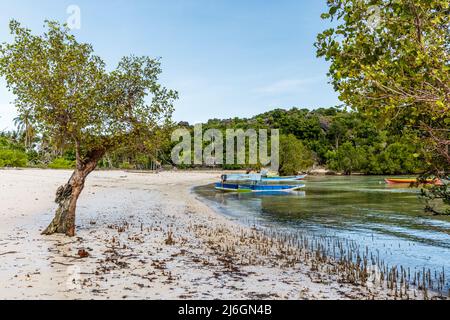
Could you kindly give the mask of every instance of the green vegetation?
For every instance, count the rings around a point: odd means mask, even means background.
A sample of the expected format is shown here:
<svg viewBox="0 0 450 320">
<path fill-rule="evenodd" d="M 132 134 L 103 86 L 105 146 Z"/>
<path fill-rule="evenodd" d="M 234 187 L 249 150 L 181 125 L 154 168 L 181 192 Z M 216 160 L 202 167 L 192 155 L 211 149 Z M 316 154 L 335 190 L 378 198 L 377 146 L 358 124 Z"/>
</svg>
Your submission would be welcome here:
<svg viewBox="0 0 450 320">
<path fill-rule="evenodd" d="M 255 129 L 264 129 L 279 128 L 282 135 L 293 137 L 301 142 L 300 157 L 293 157 L 291 153 L 280 152 L 280 164 L 295 161 L 295 165 L 301 171 L 309 170 L 313 165 L 325 167 L 332 170 L 346 174 L 356 173 L 373 174 L 406 174 L 422 172 L 426 168 L 425 157 L 420 155 L 421 143 L 411 135 L 395 134 L 376 125 L 364 115 L 358 112 L 349 112 L 339 108 L 318 109 L 314 110 L 293 108 L 289 110 L 277 109 L 246 119 L 237 118 L 224 120 L 214 119 L 209 121 L 203 126 L 204 130 L 215 128 L 224 132 L 228 128 Z M 235 165 L 226 169 L 247 169 L 248 166 Z M 285 171 L 293 173 L 291 169 Z"/>
<path fill-rule="evenodd" d="M 423 172 L 427 166 L 425 157 L 421 155 L 421 143 L 411 135 L 395 135 L 386 130 L 381 129 L 368 120 L 367 117 L 357 112 L 350 112 L 337 108 L 311 110 L 294 108 L 289 110 L 278 109 L 258 115 L 249 119 L 238 118 L 222 120 L 215 119 L 207 122 L 203 127 L 205 131 L 212 128 L 220 129 L 225 136 L 225 129 L 236 128 L 247 129 L 251 128 L 260 129 L 280 128 L 282 136 L 280 142 L 281 151 L 280 156 L 281 173 L 289 175 L 308 170 L 315 166 L 320 166 L 345 174 L 357 173 L 372 174 L 413 174 Z M 118 168 L 123 169 L 151 169 L 155 164 L 172 165 L 170 154 L 173 145 L 167 136 L 156 153 L 148 153 L 125 147 L 106 153 L 98 163 L 98 167 L 108 169 Z M 73 168 L 76 152 L 70 147 L 63 152 L 57 148 L 49 148 L 47 140 L 34 137 L 34 148 L 27 150 L 29 165 L 45 166 L 51 168 L 66 169 Z M 224 165 L 223 169 L 260 169 L 260 165 Z M 22 134 L 18 134 L 18 139 L 21 150 L 25 150 L 25 141 Z M 183 127 L 193 131 L 193 127 L 186 123 L 182 123 L 177 127 Z M 178 167 L 185 170 L 194 166 L 183 165 Z"/>
<path fill-rule="evenodd" d="M 55 158 L 48 166 L 48 168 L 55 169 L 74 169 L 75 167 L 75 161 L 71 160 L 68 160 L 64 158 Z"/>
<path fill-rule="evenodd" d="M 327 152 L 328 165 L 330 169 L 342 172 L 345 174 L 350 174 L 359 170 L 360 170 L 367 165 L 364 149 L 354 147 L 352 143 L 348 142 L 344 142 L 336 151 L 331 151 Z"/>
<path fill-rule="evenodd" d="M 422 174 L 424 178 L 428 176 L 446 177 L 450 176 L 450 63 L 450 3 L 446 0 L 409 0 L 387 1 L 328 0 L 329 11 L 322 15 L 323 19 L 332 20 L 334 27 L 319 34 L 316 43 L 317 55 L 330 62 L 329 77 L 346 108 L 273 110 L 247 119 L 213 119 L 204 124 L 203 130 L 218 129 L 224 133 L 228 129 L 281 129 L 280 172 L 289 175 L 318 165 L 346 174 L 357 172 L 367 174 Z M 162 69 L 159 60 L 134 56 L 122 58 L 115 70 L 109 72 L 101 58 L 95 55 L 91 45 L 77 42 L 68 29 L 54 22 L 47 22 L 48 32 L 38 37 L 14 20 L 9 24 L 14 41 L 0 45 L 0 76 L 5 76 L 9 89 L 15 94 L 19 115 L 15 120 L 19 132 L 3 134 L 0 143 L 0 167 L 33 165 L 54 168 L 75 168 L 74 174 L 62 189 L 57 216 L 45 233 L 62 232 L 73 236 L 76 202 L 88 175 L 96 168 L 151 169 L 156 165 L 171 165 L 171 150 L 174 145 L 168 137 L 173 129 L 182 127 L 194 131 L 187 122 L 174 126 L 171 120 L 176 92 L 165 88 L 157 81 Z M 426 191 L 428 199 L 448 201 L 450 192 L 448 185 Z M 259 169 L 261 165 L 222 165 L 223 169 Z M 194 167 L 184 164 L 182 168 Z"/>
<path fill-rule="evenodd" d="M 5 167 L 27 167 L 27 155 L 24 151 L 21 145 L 17 143 L 16 144 L 12 138 L 3 133 L 0 137 L 0 168 Z"/>
<path fill-rule="evenodd" d="M 27 164 L 27 157 L 25 153 L 18 150 L 5 149 L 1 148 L 3 149 L 0 149 L 0 167 L 25 167 Z"/>
<path fill-rule="evenodd" d="M 336 91 L 340 93 L 340 99 L 348 106 L 389 129 L 391 135 L 403 136 L 408 135 L 414 137 L 421 147 L 417 152 L 423 157 L 426 171 L 424 178 L 431 176 L 445 178 L 450 175 L 450 41 L 450 4 L 448 0 L 400 0 L 396 1 L 378 0 L 367 1 L 347 0 L 328 0 L 329 12 L 323 14 L 322 18 L 334 21 L 335 26 L 318 35 L 316 46 L 318 56 L 323 57 L 330 62 L 329 75 Z M 415 161 L 409 157 L 404 158 L 402 154 L 409 153 L 411 149 L 400 145 L 390 146 L 390 153 L 397 153 L 397 158 L 387 155 L 381 158 L 381 164 L 387 166 L 380 171 L 403 167 L 413 170 Z M 450 191 L 448 186 L 434 188 L 427 193 L 432 200 L 440 199 L 448 202 Z"/>
<path fill-rule="evenodd" d="M 291 175 L 295 175 L 302 171 L 306 171 L 309 169 L 311 169 L 314 164 L 314 160 L 313 153 L 299 140 L 294 136 L 294 135 L 290 134 L 286 136 L 281 136 L 280 141 L 280 174 L 288 176 Z"/>
<path fill-rule="evenodd" d="M 60 156 L 70 151 L 76 163 L 74 172 L 66 185 L 60 187 L 57 192 L 57 201 L 59 205 L 54 219 L 43 234 L 62 233 L 72 237 L 75 233 L 75 213 L 77 200 L 84 187 L 87 176 L 94 170 L 105 155 L 124 149 L 155 154 L 164 138 L 173 110 L 173 102 L 177 97 L 177 93 L 162 86 L 157 80 L 162 71 L 159 60 L 146 57 L 123 57 L 114 71 L 107 71 L 105 64 L 100 57 L 96 56 L 91 45 L 78 42 L 67 27 L 55 22 L 46 22 L 47 31 L 42 35 L 36 35 L 13 19 L 10 23 L 12 43 L 3 43 L 0 47 L 0 76 L 4 76 L 8 87 L 16 97 L 15 102 L 25 138 L 25 147 L 32 150 L 34 137 L 41 136 L 44 150 L 49 146 Z M 53 159 L 51 166 L 66 166 L 69 159 Z"/>
</svg>

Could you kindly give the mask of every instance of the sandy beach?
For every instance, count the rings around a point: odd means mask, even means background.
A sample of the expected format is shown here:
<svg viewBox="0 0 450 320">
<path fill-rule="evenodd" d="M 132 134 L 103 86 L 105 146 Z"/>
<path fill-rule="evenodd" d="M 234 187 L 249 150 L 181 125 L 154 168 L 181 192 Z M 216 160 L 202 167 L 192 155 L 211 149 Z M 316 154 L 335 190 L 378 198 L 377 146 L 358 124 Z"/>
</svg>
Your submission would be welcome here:
<svg viewBox="0 0 450 320">
<path fill-rule="evenodd" d="M 393 298 L 392 292 L 384 289 L 348 284 L 324 272 L 308 259 L 293 259 L 300 256 L 288 245 L 266 239 L 258 230 L 245 227 L 213 210 L 197 198 L 191 187 L 214 182 L 219 177 L 219 173 L 185 172 L 165 172 L 158 174 L 115 171 L 96 171 L 89 178 L 85 189 L 79 200 L 77 215 L 77 237 L 69 238 L 62 235 L 44 236 L 40 233 L 52 219 L 55 207 L 54 198 L 55 190 L 69 178 L 71 172 L 46 170 L 0 170 L 0 181 L 0 299 L 265 299 L 380 299 Z"/>
</svg>

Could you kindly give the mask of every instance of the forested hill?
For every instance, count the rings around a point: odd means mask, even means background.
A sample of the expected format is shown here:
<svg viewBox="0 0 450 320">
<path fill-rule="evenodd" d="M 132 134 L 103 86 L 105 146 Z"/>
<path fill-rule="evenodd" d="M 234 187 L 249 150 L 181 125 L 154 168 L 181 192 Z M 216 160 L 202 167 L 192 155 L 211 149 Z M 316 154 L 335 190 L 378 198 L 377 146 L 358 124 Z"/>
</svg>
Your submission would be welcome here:
<svg viewBox="0 0 450 320">
<path fill-rule="evenodd" d="M 405 174 L 421 172 L 425 166 L 425 161 L 419 154 L 423 154 L 420 144 L 404 131 L 382 130 L 356 112 L 349 112 L 334 108 L 310 110 L 293 108 L 289 110 L 277 109 L 257 115 L 251 118 L 213 119 L 204 124 L 203 129 L 215 128 L 223 130 L 240 128 L 245 129 L 280 129 L 281 133 L 281 174 L 292 174 L 298 171 L 307 171 L 315 166 L 322 166 L 334 171 L 347 174 L 358 172 L 369 174 Z M 47 137 L 34 134 L 32 128 L 24 128 L 14 132 L 4 132 L 0 134 L 0 166 L 36 166 L 56 168 L 69 168 L 74 166 L 75 153 L 70 149 L 62 151 L 58 148 L 51 148 L 51 142 Z M 171 150 L 176 143 L 170 143 L 169 135 L 163 149 L 152 155 L 141 153 L 133 149 L 125 148 L 106 154 L 99 166 L 105 168 L 150 169 L 156 160 L 169 167 L 173 165 L 171 161 Z M 247 169 L 251 166 L 224 166 L 225 169 Z M 186 127 L 193 131 L 193 126 L 181 121 L 176 127 Z"/>
<path fill-rule="evenodd" d="M 400 174 L 421 172 L 424 166 L 424 160 L 420 158 L 420 145 L 403 130 L 392 131 L 382 130 L 358 113 L 345 111 L 335 108 L 319 109 L 313 110 L 293 108 L 289 110 L 277 109 L 246 119 L 236 118 L 223 120 L 215 119 L 210 120 L 205 124 L 206 128 L 276 128 L 280 129 L 282 135 L 292 135 L 297 139 L 310 151 L 316 165 L 325 166 L 329 169 L 345 173 L 358 172 L 369 174 Z M 292 136 L 289 141 L 293 142 Z"/>
</svg>

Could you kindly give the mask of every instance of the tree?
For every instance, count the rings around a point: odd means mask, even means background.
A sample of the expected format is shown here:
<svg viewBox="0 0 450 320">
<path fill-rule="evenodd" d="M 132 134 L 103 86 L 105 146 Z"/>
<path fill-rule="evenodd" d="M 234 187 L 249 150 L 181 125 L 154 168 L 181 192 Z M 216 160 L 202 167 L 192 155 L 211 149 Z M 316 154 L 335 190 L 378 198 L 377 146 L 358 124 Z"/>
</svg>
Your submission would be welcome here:
<svg viewBox="0 0 450 320">
<path fill-rule="evenodd" d="M 25 147 L 27 150 L 31 148 L 33 143 L 35 133 L 33 127 L 32 127 L 29 113 L 26 110 L 25 112 L 13 119 L 14 123 L 16 126 L 18 131 L 22 133 L 23 133 L 25 142 Z"/>
<path fill-rule="evenodd" d="M 103 61 L 95 55 L 91 44 L 79 43 L 70 33 L 68 28 L 56 22 L 45 21 L 47 30 L 42 36 L 33 35 L 30 30 L 23 27 L 16 21 L 10 21 L 10 29 L 14 39 L 11 43 L 3 43 L 0 48 L 0 75 L 5 76 L 8 87 L 16 96 L 16 105 L 20 115 L 27 115 L 32 123 L 33 128 L 63 148 L 71 148 L 75 151 L 76 167 L 68 182 L 57 190 L 56 202 L 59 204 L 54 219 L 42 234 L 63 233 L 69 236 L 75 236 L 75 215 L 77 200 L 84 187 L 87 176 L 96 168 L 98 163 L 106 153 L 125 146 L 132 146 L 139 150 L 153 149 L 165 125 L 169 123 L 173 109 L 173 102 L 177 97 L 177 93 L 158 84 L 158 77 L 161 72 L 160 60 L 133 56 L 122 58 L 115 70 L 107 72 Z"/>
<path fill-rule="evenodd" d="M 448 0 L 372 0 L 368 1 L 350 0 L 328 0 L 329 12 L 322 15 L 324 19 L 336 20 L 337 26 L 329 29 L 318 35 L 316 44 L 318 56 L 331 62 L 329 75 L 335 88 L 340 94 L 340 99 L 349 106 L 368 115 L 399 131 L 412 131 L 423 140 L 425 147 L 424 154 L 433 154 L 430 163 L 435 171 L 448 170 L 450 165 L 449 145 L 450 141 L 450 5 Z"/>
<path fill-rule="evenodd" d="M 295 175 L 302 171 L 310 169 L 314 164 L 314 158 L 312 153 L 301 141 L 297 139 L 294 135 L 290 134 L 291 135 L 282 135 L 280 138 L 280 166 L 279 170 L 280 174 L 285 175 Z"/>
<path fill-rule="evenodd" d="M 360 170 L 365 167 L 366 157 L 366 153 L 364 149 L 355 147 L 350 142 L 346 142 L 339 147 L 336 151 L 329 151 L 327 154 L 328 161 L 327 163 L 330 169 L 340 171 L 344 173 L 345 175 L 349 175 Z"/>
</svg>

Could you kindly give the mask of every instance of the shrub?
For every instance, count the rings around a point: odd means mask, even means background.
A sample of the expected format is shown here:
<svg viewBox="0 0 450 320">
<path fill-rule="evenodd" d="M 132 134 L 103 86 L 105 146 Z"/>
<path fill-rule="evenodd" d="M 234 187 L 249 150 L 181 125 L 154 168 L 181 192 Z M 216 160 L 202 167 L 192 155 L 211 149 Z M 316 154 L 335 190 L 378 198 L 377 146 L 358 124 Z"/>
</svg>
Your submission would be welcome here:
<svg viewBox="0 0 450 320">
<path fill-rule="evenodd" d="M 329 151 L 326 156 L 328 160 L 327 163 L 329 169 L 337 171 L 342 172 L 347 175 L 361 170 L 367 165 L 366 156 L 366 151 L 361 147 L 358 148 L 353 146 L 352 142 L 346 142 L 339 147 L 336 151 Z"/>
<path fill-rule="evenodd" d="M 64 158 L 55 158 L 48 166 L 49 168 L 54 169 L 73 169 L 75 166 L 75 161 L 71 160 L 68 160 Z"/>
<path fill-rule="evenodd" d="M 0 149 L 0 167 L 26 167 L 27 163 L 27 157 L 26 153 L 23 152 L 18 150 L 4 149 Z"/>
<path fill-rule="evenodd" d="M 120 169 L 127 170 L 129 170 L 134 169 L 133 165 L 126 161 L 122 162 L 120 165 Z"/>
<path fill-rule="evenodd" d="M 280 138 L 280 168 L 279 170 L 281 175 L 295 175 L 302 171 L 310 169 L 314 164 L 314 154 L 299 140 L 293 135 L 289 135 L 285 136 L 283 134 Z"/>
</svg>

